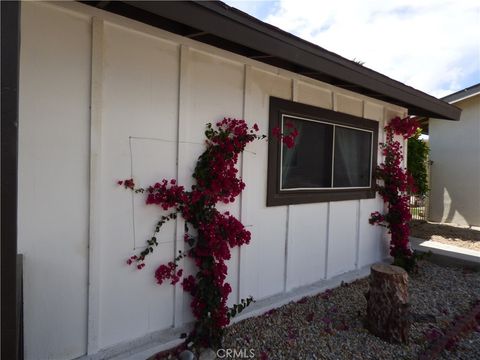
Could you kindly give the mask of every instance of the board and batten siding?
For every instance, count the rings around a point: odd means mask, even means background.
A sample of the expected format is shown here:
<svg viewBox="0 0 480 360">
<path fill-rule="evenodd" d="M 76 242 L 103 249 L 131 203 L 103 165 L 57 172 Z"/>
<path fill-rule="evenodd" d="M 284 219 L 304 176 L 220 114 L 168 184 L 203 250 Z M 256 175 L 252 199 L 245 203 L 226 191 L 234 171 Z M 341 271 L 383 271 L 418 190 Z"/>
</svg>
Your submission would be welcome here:
<svg viewBox="0 0 480 360">
<path fill-rule="evenodd" d="M 158 235 L 159 245 L 142 272 L 126 266 L 125 261 L 134 251 L 141 249 L 152 231 L 160 209 L 144 205 L 144 199 L 118 186 L 115 181 L 133 176 L 140 185 L 146 185 L 164 178 L 174 178 L 188 189 L 197 157 L 203 152 L 205 124 L 227 117 L 244 118 L 252 125 L 256 122 L 264 134 L 268 128 L 269 96 L 275 96 L 379 121 L 382 130 L 385 119 L 406 113 L 405 109 L 369 98 L 236 55 L 78 3 L 42 3 L 24 2 L 22 6 L 20 84 L 19 172 L 19 251 L 25 255 L 24 305 L 25 359 L 73 359 L 191 322 L 190 299 L 179 286 L 156 286 L 153 273 L 158 263 L 170 261 L 184 245 L 182 219 L 166 224 Z M 238 217 L 252 234 L 251 244 L 232 251 L 228 277 L 233 289 L 229 299 L 230 305 L 249 295 L 263 299 L 354 270 L 383 259 L 388 254 L 388 244 L 380 228 L 368 225 L 369 213 L 384 208 L 380 198 L 362 200 L 273 207 L 266 207 L 267 168 L 267 142 L 258 141 L 249 145 L 239 160 L 240 173 L 247 186 L 235 203 L 218 207 Z M 195 270 L 186 262 L 187 273 Z M 381 129 L 378 140 L 385 137 Z"/>
</svg>

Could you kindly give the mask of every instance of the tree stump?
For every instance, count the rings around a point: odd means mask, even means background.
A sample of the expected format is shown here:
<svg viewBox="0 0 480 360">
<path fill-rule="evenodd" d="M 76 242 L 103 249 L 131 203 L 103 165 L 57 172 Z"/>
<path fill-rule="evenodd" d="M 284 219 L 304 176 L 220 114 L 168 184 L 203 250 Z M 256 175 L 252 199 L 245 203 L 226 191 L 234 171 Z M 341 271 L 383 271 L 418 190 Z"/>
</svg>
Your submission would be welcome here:
<svg viewBox="0 0 480 360">
<path fill-rule="evenodd" d="M 371 267 L 371 273 L 369 283 L 369 290 L 366 295 L 367 301 L 367 311 L 366 328 L 373 334 L 389 342 L 396 343 L 407 343 L 410 326 L 408 296 L 408 275 L 405 270 L 397 266 L 382 264 L 376 264 Z"/>
</svg>

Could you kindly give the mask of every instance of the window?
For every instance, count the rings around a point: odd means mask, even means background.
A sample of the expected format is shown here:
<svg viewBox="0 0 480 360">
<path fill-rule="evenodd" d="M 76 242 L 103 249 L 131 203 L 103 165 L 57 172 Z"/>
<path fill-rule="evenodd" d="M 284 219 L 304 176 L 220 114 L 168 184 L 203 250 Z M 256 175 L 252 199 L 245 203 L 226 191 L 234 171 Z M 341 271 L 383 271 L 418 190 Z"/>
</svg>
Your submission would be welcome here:
<svg viewBox="0 0 480 360">
<path fill-rule="evenodd" d="M 269 141 L 267 206 L 371 198 L 375 197 L 373 172 L 377 161 L 378 122 L 286 100 L 270 97 L 270 135 L 273 128 L 278 127 L 285 133 L 293 125 L 299 132 L 293 148 L 289 148 L 280 141 Z"/>
</svg>

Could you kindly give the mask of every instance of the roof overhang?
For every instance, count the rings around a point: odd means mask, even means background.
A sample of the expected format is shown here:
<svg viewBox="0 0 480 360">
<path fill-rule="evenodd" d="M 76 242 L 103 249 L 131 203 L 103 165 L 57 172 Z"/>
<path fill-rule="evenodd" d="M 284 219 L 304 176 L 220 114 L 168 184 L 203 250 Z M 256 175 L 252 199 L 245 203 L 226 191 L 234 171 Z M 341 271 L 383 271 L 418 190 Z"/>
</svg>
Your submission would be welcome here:
<svg viewBox="0 0 480 360">
<path fill-rule="evenodd" d="M 266 63 L 343 88 L 407 108 L 411 115 L 435 117 L 440 119 L 459 120 L 461 110 L 454 106 L 347 59 L 259 20 L 219 1 L 83 1 L 84 3 L 172 32 Z"/>
<path fill-rule="evenodd" d="M 440 99 L 451 104 L 457 103 L 461 101 L 466 100 L 475 96 L 480 95 L 480 83 L 479 83 L 449 95 L 442 98 Z"/>
</svg>

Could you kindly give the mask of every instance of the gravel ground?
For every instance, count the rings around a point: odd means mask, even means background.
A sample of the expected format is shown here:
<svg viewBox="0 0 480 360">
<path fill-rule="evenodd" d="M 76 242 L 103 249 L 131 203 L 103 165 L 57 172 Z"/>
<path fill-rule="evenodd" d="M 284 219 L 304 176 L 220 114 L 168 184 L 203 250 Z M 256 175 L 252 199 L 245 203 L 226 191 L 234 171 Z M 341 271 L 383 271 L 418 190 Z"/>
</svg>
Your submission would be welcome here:
<svg viewBox="0 0 480 360">
<path fill-rule="evenodd" d="M 420 267 L 418 273 L 411 276 L 409 285 L 411 309 L 415 316 L 413 321 L 408 345 L 400 345 L 390 344 L 368 333 L 364 328 L 362 323 L 366 309 L 366 302 L 364 295 L 368 288 L 367 279 L 358 280 L 312 297 L 305 298 L 296 303 L 291 303 L 258 317 L 248 319 L 229 327 L 224 342 L 224 348 L 240 349 L 255 349 L 256 359 L 303 359 L 413 359 L 423 352 L 436 335 L 450 325 L 455 316 L 463 314 L 471 308 L 473 301 L 480 298 L 480 273 L 467 271 L 457 268 L 441 267 L 429 262 L 423 262 Z M 463 339 L 453 351 L 443 353 L 444 359 L 480 359 L 480 337 L 477 332 Z"/>
<path fill-rule="evenodd" d="M 471 249 L 480 251 L 480 231 L 458 226 L 434 223 L 419 221 L 411 221 L 411 236 L 423 239 L 431 240 L 447 244 Z"/>
<path fill-rule="evenodd" d="M 380 360 L 397 359 L 417 359 L 435 339 L 450 327 L 455 317 L 463 315 L 472 309 L 474 301 L 480 298 L 480 272 L 475 272 L 465 269 L 441 266 L 426 261 L 422 261 L 416 274 L 410 275 L 409 284 L 410 305 L 413 316 L 412 325 L 408 345 L 390 344 L 370 334 L 363 325 L 366 309 L 365 293 L 368 289 L 368 279 L 362 279 L 286 305 L 258 317 L 247 319 L 231 326 L 227 329 L 223 347 L 247 354 L 253 349 L 256 359 L 266 360 L 299 359 L 303 360 L 324 359 L 376 359 Z M 469 360 L 480 359 L 480 332 L 474 331 L 460 339 L 456 346 L 449 351 L 445 350 L 440 358 L 445 360 L 456 359 Z M 170 356 L 161 358 L 175 359 L 175 356 Z M 243 357 L 232 357 L 238 359 Z"/>
<path fill-rule="evenodd" d="M 460 340 L 456 346 L 452 351 L 444 350 L 441 355 L 440 359 L 444 360 L 461 359 L 480 359 L 480 331 L 474 331 L 469 334 Z"/>
<path fill-rule="evenodd" d="M 450 351 L 444 350 L 440 358 L 444 360 L 461 359 L 480 359 L 480 331 L 474 331 L 459 342 L 454 350 Z"/>
</svg>

